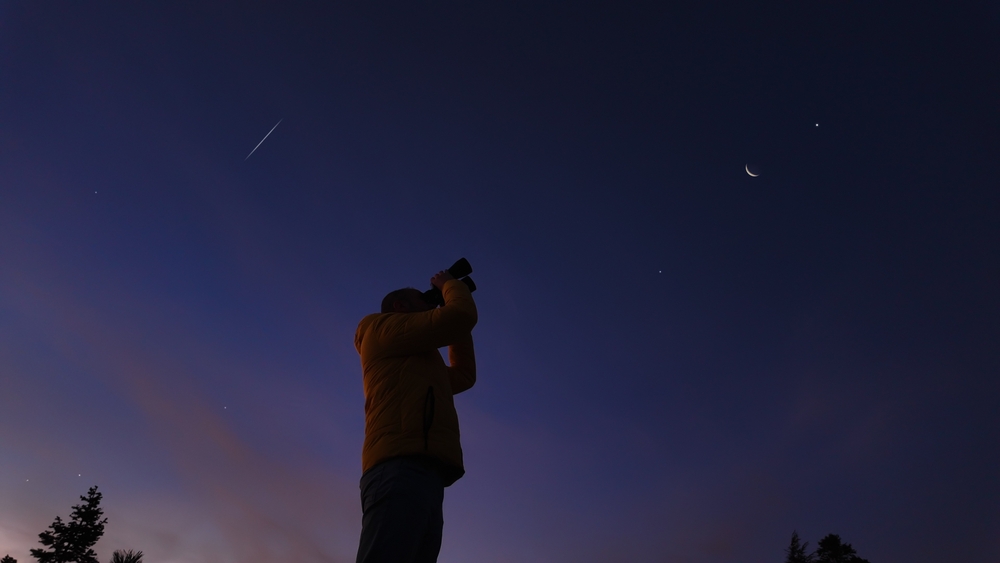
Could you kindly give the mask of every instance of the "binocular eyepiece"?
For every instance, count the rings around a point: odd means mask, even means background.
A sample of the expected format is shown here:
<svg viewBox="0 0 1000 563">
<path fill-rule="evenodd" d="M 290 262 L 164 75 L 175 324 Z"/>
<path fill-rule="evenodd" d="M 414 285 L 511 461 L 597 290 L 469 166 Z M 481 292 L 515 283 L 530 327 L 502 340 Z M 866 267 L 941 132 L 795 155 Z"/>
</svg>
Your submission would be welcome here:
<svg viewBox="0 0 1000 563">
<path fill-rule="evenodd" d="M 473 271 L 471 266 L 467 259 L 461 258 L 446 270 L 451 276 L 465 283 L 469 290 L 474 292 L 476 289 L 476 285 L 469 275 Z M 431 289 L 422 293 L 422 297 L 425 302 L 435 306 L 443 306 L 444 302 L 441 290 L 433 286 Z"/>
</svg>

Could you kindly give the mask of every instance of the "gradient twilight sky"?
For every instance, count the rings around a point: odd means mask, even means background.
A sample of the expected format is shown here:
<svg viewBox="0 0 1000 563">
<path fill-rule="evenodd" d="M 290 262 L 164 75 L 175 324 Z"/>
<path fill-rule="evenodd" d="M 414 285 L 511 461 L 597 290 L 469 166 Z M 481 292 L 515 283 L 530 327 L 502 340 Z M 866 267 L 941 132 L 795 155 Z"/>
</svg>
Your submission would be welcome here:
<svg viewBox="0 0 1000 563">
<path fill-rule="evenodd" d="M 1000 181 L 1000 3 L 879 3 L 848 1 L 755 6 L 748 3 L 315 3 L 0 3 L 0 552 L 26 562 L 40 532 L 96 483 L 103 493 L 109 528 L 95 548 L 103 561 L 117 548 L 142 549 L 151 563 L 349 562 L 357 548 L 363 398 L 353 330 L 390 289 L 410 285 L 424 289 L 431 274 L 466 255 L 475 267 L 479 382 L 457 400 L 468 474 L 446 491 L 442 562 L 779 562 L 793 529 L 811 542 L 836 532 L 874 563 L 1000 562 Z M 281 124 L 249 159 L 244 158 L 280 118 Z"/>
</svg>

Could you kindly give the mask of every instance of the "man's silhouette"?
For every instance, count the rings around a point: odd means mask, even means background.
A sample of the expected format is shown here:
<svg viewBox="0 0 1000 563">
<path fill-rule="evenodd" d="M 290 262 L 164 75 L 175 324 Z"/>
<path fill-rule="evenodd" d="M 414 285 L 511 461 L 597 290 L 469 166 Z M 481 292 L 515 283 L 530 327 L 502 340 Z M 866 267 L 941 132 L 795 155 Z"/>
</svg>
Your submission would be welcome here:
<svg viewBox="0 0 1000 563">
<path fill-rule="evenodd" d="M 357 563 L 434 563 L 440 550 L 443 523 L 442 508 L 444 489 L 465 474 L 453 395 L 471 388 L 476 380 L 474 351 L 471 332 L 477 321 L 477 310 L 468 286 L 442 270 L 430 282 L 442 291 L 444 303 L 439 309 L 423 300 L 421 291 L 409 287 L 389 293 L 382 301 L 381 313 L 368 315 L 359 324 L 354 341 L 362 362 L 366 425 L 362 459 L 363 473 L 360 484 L 363 515 L 361 538 L 357 558 Z M 450 367 L 445 364 L 438 349 L 448 345 Z"/>
</svg>

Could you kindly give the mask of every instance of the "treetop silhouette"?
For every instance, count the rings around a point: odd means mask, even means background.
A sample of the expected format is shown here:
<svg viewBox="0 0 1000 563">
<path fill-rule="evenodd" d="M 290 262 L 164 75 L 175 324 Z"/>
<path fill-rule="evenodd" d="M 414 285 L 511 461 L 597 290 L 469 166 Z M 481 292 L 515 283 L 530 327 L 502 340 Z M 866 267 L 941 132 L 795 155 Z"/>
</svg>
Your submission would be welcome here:
<svg viewBox="0 0 1000 563">
<path fill-rule="evenodd" d="M 142 563 L 143 551 L 123 550 L 117 550 L 113 552 L 111 563 Z"/>
<path fill-rule="evenodd" d="M 785 550 L 786 556 L 785 563 L 870 563 L 869 561 L 858 556 L 856 551 L 851 545 L 842 541 L 838 534 L 829 534 L 819 541 L 817 549 L 811 554 L 807 552 L 808 542 L 802 543 L 796 531 L 793 532 L 789 546 Z"/>
<path fill-rule="evenodd" d="M 86 496 L 81 496 L 82 504 L 73 506 L 69 522 L 65 524 L 59 515 L 47 530 L 39 534 L 39 542 L 48 549 L 31 549 L 29 554 L 41 563 L 99 563 L 92 546 L 102 537 L 107 519 L 100 519 L 104 511 L 99 507 L 102 496 L 95 485 L 89 489 Z"/>
<path fill-rule="evenodd" d="M 818 543 L 818 547 L 814 555 L 816 563 L 871 563 L 868 561 L 858 556 L 856 551 L 849 543 L 843 543 L 839 535 L 834 534 L 830 534 L 822 538 Z"/>
<path fill-rule="evenodd" d="M 796 531 L 793 532 L 789 547 L 785 549 L 786 555 L 785 563 L 812 563 L 814 560 L 812 555 L 807 552 L 808 542 L 800 543 L 800 539 Z"/>
</svg>

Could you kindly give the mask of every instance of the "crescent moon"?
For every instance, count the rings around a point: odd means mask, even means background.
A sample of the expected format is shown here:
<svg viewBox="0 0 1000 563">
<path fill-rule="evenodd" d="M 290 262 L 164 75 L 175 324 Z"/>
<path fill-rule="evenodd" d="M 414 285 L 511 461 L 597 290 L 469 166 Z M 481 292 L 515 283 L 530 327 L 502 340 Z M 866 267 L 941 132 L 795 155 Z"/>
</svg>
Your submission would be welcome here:
<svg viewBox="0 0 1000 563">
<path fill-rule="evenodd" d="M 748 166 L 749 165 L 745 165 L 745 168 L 748 175 L 752 177 L 757 177 L 760 175 L 758 174 L 754 174 L 749 171 Z"/>
</svg>

